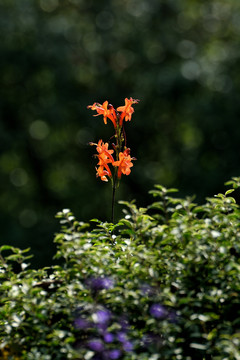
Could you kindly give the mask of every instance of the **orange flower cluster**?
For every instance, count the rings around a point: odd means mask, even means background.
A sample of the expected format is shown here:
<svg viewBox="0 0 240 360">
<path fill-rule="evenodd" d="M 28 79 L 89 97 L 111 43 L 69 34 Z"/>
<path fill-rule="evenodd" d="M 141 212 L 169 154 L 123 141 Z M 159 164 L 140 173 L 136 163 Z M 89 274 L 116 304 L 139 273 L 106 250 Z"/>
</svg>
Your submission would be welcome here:
<svg viewBox="0 0 240 360">
<path fill-rule="evenodd" d="M 96 145 L 96 149 L 98 153 L 96 156 L 97 156 L 99 161 L 97 165 L 100 167 L 96 168 L 97 174 L 97 176 L 100 176 L 101 180 L 104 181 L 108 181 L 107 177 L 106 176 L 112 177 L 112 174 L 108 164 L 110 163 L 112 164 L 114 163 L 114 159 L 112 156 L 112 152 L 113 154 L 114 150 L 109 150 L 108 147 L 108 143 L 104 144 L 102 140 L 99 140 L 98 144 L 94 143 L 90 143 L 90 145 Z"/>
<path fill-rule="evenodd" d="M 116 176 L 119 180 L 122 174 L 129 175 L 131 171 L 131 167 L 133 166 L 132 160 L 137 160 L 130 156 L 130 148 L 124 147 L 124 141 L 126 144 L 126 136 L 124 131 L 122 131 L 123 125 L 123 121 L 130 121 L 132 117 L 134 111 L 133 104 L 136 104 L 140 101 L 132 98 L 125 98 L 125 105 L 121 106 L 116 109 L 110 104 L 106 100 L 103 104 L 95 103 L 87 107 L 92 110 L 96 110 L 97 114 L 93 116 L 103 115 L 103 119 L 105 124 L 107 124 L 107 119 L 111 120 L 114 126 L 115 130 L 116 145 L 112 143 L 114 150 L 108 148 L 110 144 L 105 143 L 101 140 L 97 143 L 90 143 L 90 145 L 95 145 L 97 152 L 96 156 L 98 159 L 98 167 L 96 167 L 97 177 L 100 177 L 102 181 L 108 181 L 108 177 L 112 179 L 115 187 Z M 111 164 L 114 169 L 114 179 L 111 171 L 109 165 Z M 116 160 L 113 159 L 113 154 L 115 150 L 115 154 Z"/>
<path fill-rule="evenodd" d="M 130 99 L 126 98 L 125 99 L 125 104 L 126 105 L 118 107 L 116 111 L 113 106 L 106 101 L 102 104 L 96 103 L 87 107 L 91 109 L 92 110 L 96 110 L 97 114 L 93 116 L 103 115 L 104 123 L 107 124 L 107 118 L 109 118 L 112 122 L 116 129 L 117 125 L 122 126 L 123 122 L 123 120 L 130 121 L 131 119 L 132 114 L 134 111 L 134 107 L 133 109 L 132 104 L 135 104 L 139 102 L 139 100 L 131 98 Z"/>
<path fill-rule="evenodd" d="M 117 175 L 120 179 L 122 174 L 127 175 L 129 175 L 131 171 L 130 169 L 133 165 L 134 164 L 130 161 L 133 160 L 137 160 L 134 158 L 130 157 L 130 149 L 128 148 L 127 147 L 124 151 L 119 153 L 119 160 L 114 162 L 113 165 L 118 167 L 118 170 Z"/>
<path fill-rule="evenodd" d="M 103 143 L 103 141 L 99 140 L 98 144 L 94 143 L 90 143 L 90 145 L 95 145 L 97 150 L 98 154 L 96 154 L 96 158 L 97 156 L 99 161 L 98 163 L 99 167 L 98 168 L 96 167 L 97 174 L 96 175 L 100 177 L 102 181 L 108 181 L 107 176 L 112 179 L 112 174 L 108 164 L 110 163 L 113 166 L 118 168 L 117 172 L 117 176 L 119 180 L 120 179 L 122 174 L 129 175 L 131 171 L 131 169 L 130 169 L 133 165 L 132 160 L 136 160 L 137 159 L 131 157 L 130 154 L 130 149 L 128 148 L 123 151 L 125 152 L 120 152 L 119 155 L 119 160 L 115 161 L 112 155 L 113 151 L 115 150 L 108 150 L 108 143 Z"/>
</svg>

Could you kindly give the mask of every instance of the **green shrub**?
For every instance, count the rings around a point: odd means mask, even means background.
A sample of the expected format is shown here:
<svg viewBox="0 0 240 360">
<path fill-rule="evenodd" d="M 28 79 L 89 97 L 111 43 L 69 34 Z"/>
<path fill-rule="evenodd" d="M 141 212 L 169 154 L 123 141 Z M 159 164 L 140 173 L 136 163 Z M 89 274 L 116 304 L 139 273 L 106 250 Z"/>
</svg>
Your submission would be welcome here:
<svg viewBox="0 0 240 360">
<path fill-rule="evenodd" d="M 133 203 L 122 202 L 125 216 L 117 224 L 103 223 L 95 219 L 89 224 L 77 221 L 68 208 L 57 214 L 62 227 L 60 232 L 54 237 L 57 248 L 56 259 L 62 264 L 37 270 L 28 269 L 28 249 L 23 251 L 9 246 L 1 246 L 0 271 L 1 282 L 0 289 L 0 331 L 2 359 L 30 359 L 34 360 L 69 359 L 103 360 L 107 359 L 142 360 L 201 360 L 205 359 L 224 360 L 240 360 L 240 230 L 239 226 L 240 212 L 232 193 L 240 185 L 240 177 L 227 183 L 233 188 L 208 200 L 200 207 L 191 198 L 181 199 L 172 196 L 176 189 L 167 189 L 159 185 L 151 192 L 156 201 L 147 208 L 139 208 Z"/>
</svg>

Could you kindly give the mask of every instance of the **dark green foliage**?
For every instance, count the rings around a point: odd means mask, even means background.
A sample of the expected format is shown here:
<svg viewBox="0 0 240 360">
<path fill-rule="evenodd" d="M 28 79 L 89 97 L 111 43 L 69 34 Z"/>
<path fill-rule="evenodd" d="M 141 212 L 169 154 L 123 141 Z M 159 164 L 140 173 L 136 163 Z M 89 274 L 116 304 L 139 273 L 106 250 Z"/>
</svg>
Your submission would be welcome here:
<svg viewBox="0 0 240 360">
<path fill-rule="evenodd" d="M 240 236 L 239 225 L 240 209 L 232 194 L 239 187 L 240 177 L 228 182 L 233 188 L 208 200 L 204 205 L 199 206 L 189 198 L 172 197 L 176 190 L 157 185 L 151 192 L 156 201 L 147 208 L 139 208 L 133 203 L 123 202 L 125 217 L 115 225 L 94 220 L 89 224 L 77 221 L 68 208 L 57 214 L 63 229 L 55 237 L 57 252 L 55 256 L 62 264 L 37 270 L 28 269 L 28 250 L 23 251 L 9 246 L 2 246 L 0 260 L 1 293 L 0 314 L 1 359 L 28 359 L 39 360 L 64 359 L 109 360 L 113 359 L 136 360 L 240 360 Z"/>
</svg>

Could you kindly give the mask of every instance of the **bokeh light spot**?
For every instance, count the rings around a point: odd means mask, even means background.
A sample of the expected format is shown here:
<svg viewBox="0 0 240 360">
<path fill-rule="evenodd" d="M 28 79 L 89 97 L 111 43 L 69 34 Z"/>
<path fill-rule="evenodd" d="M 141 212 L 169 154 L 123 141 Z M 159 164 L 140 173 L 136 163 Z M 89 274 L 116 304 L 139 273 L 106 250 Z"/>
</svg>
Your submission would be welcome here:
<svg viewBox="0 0 240 360">
<path fill-rule="evenodd" d="M 184 62 L 181 68 L 181 72 L 184 78 L 188 79 L 189 80 L 194 80 L 198 78 L 200 74 L 200 67 L 198 63 L 194 61 L 189 60 Z"/>
<path fill-rule="evenodd" d="M 135 57 L 134 53 L 132 51 L 124 49 L 118 51 L 117 52 L 113 57 L 113 66 L 115 66 L 116 70 L 123 70 L 129 67 L 134 63 Z"/>
<path fill-rule="evenodd" d="M 29 128 L 29 132 L 32 138 L 36 139 L 37 140 L 43 140 L 48 136 L 49 132 L 50 132 L 49 127 L 47 123 L 41 120 L 37 120 L 33 122 L 32 122 Z"/>
<path fill-rule="evenodd" d="M 55 10 L 58 6 L 59 4 L 58 0 L 40 0 L 40 7 L 41 7 L 43 11 L 47 12 L 51 12 Z"/>
<path fill-rule="evenodd" d="M 179 54 L 181 57 L 186 59 L 191 58 L 195 55 L 196 51 L 196 46 L 194 42 L 188 40 L 184 40 L 180 42 L 179 43 L 177 49 Z"/>
<path fill-rule="evenodd" d="M 101 11 L 96 17 L 96 24 L 100 29 L 104 30 L 108 30 L 112 27 L 114 23 L 114 19 L 112 13 L 108 11 Z"/>
<path fill-rule="evenodd" d="M 30 228 L 34 226 L 37 222 L 37 215 L 35 211 L 31 209 L 23 209 L 19 216 L 19 221 L 22 226 L 26 228 Z"/>
<path fill-rule="evenodd" d="M 10 174 L 10 180 L 14 186 L 19 187 L 21 187 L 27 184 L 28 180 L 28 176 L 25 170 L 21 168 L 15 168 Z"/>
<path fill-rule="evenodd" d="M 157 64 L 163 61 L 165 57 L 164 51 L 160 43 L 151 44 L 146 50 L 146 53 L 149 60 L 151 62 L 154 64 Z"/>
</svg>

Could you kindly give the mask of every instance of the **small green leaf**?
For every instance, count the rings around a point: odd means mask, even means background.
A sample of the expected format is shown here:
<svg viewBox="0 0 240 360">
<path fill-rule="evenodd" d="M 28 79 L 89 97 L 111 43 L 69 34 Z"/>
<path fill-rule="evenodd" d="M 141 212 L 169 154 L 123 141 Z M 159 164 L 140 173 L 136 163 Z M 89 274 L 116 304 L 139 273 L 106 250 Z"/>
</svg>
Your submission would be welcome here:
<svg viewBox="0 0 240 360">
<path fill-rule="evenodd" d="M 226 191 L 225 194 L 226 196 L 230 194 L 235 191 L 234 189 L 230 189 Z"/>
<path fill-rule="evenodd" d="M 200 350 L 206 350 L 207 348 L 207 346 L 203 344 L 195 343 L 191 343 L 190 346 L 192 348 Z"/>
<path fill-rule="evenodd" d="M 5 250 L 11 250 L 14 248 L 11 246 L 7 245 L 3 245 L 2 247 L 1 245 L 0 252 L 1 252 Z"/>
</svg>

